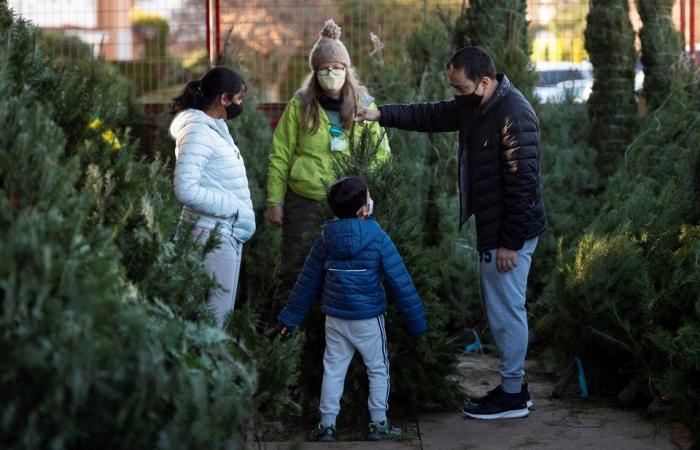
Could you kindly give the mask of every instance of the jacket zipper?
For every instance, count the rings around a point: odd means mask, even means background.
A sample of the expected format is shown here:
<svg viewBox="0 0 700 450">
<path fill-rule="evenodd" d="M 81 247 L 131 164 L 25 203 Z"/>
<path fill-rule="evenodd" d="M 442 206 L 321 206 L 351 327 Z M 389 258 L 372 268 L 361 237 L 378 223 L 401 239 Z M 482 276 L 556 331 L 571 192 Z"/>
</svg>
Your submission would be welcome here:
<svg viewBox="0 0 700 450">
<path fill-rule="evenodd" d="M 328 268 L 328 271 L 335 272 L 366 272 L 369 270 L 367 269 L 340 269 Z"/>
</svg>

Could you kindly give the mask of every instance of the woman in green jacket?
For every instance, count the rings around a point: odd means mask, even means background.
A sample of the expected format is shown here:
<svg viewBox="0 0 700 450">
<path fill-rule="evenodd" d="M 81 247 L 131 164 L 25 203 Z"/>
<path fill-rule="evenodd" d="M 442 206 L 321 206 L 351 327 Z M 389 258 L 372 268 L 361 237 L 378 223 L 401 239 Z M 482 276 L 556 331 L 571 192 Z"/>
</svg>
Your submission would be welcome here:
<svg viewBox="0 0 700 450">
<path fill-rule="evenodd" d="M 349 148 L 349 134 L 353 129 L 357 137 L 361 132 L 361 127 L 353 127 L 354 112 L 360 107 L 376 108 L 373 100 L 356 78 L 347 50 L 340 40 L 341 28 L 332 20 L 327 20 L 309 56 L 311 71 L 299 90 L 289 102 L 275 130 L 268 174 L 268 218 L 276 226 L 282 228 L 282 258 L 280 270 L 280 284 L 275 297 L 284 302 L 311 244 L 304 236 L 310 232 L 315 236 L 321 224 L 321 206 L 326 194 L 325 189 L 335 181 L 336 177 L 333 168 L 332 158 L 348 154 Z M 368 123 L 374 144 L 378 146 L 378 160 L 387 160 L 390 155 L 388 141 L 381 127 L 376 123 Z"/>
</svg>

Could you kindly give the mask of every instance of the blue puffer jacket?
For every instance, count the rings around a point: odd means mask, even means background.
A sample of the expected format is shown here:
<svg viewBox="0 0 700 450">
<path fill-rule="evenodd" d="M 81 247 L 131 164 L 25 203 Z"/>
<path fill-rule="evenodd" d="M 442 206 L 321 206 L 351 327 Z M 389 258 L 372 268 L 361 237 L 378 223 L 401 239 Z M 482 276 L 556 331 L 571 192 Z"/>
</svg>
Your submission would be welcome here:
<svg viewBox="0 0 700 450">
<path fill-rule="evenodd" d="M 176 116 L 170 127 L 170 133 L 176 140 L 176 164 L 174 176 L 174 185 L 176 197 L 183 205 L 181 219 L 195 221 L 197 226 L 208 229 L 213 229 L 218 226 L 220 232 L 232 236 L 241 243 L 247 242 L 256 230 L 255 217 L 243 157 L 230 134 L 228 127 L 223 119 L 214 119 L 204 112 L 196 109 L 187 109 Z"/>
<path fill-rule="evenodd" d="M 341 219 L 327 222 L 320 237 L 316 240 L 293 290 L 288 303 L 280 314 L 279 321 L 291 331 L 302 323 L 319 294 L 323 288 L 323 312 L 330 316 L 351 320 L 372 318 L 385 313 L 387 303 L 381 277 L 383 273 L 392 291 L 393 296 L 410 332 L 415 335 L 424 334 L 428 329 L 421 300 L 406 268 L 395 246 L 387 234 L 373 218 L 363 219 Z"/>
</svg>

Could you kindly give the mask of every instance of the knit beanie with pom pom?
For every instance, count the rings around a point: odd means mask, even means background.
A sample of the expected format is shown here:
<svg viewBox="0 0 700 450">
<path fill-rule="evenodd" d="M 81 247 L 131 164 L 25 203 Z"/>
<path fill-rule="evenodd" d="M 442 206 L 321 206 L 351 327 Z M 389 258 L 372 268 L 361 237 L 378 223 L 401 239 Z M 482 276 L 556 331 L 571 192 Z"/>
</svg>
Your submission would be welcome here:
<svg viewBox="0 0 700 450">
<path fill-rule="evenodd" d="M 332 19 L 328 19 L 325 23 L 321 31 L 319 40 L 315 44 L 310 53 L 309 58 L 309 63 L 312 70 L 317 70 L 321 64 L 332 62 L 338 62 L 342 63 L 347 67 L 351 66 L 350 57 L 346 48 L 340 39 L 341 33 L 341 29 Z"/>
</svg>

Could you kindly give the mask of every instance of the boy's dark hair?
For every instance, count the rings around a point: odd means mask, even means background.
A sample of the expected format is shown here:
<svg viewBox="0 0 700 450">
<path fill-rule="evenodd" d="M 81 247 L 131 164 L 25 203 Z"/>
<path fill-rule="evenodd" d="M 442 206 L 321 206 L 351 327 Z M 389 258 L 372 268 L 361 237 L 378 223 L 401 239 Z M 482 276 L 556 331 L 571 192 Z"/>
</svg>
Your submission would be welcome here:
<svg viewBox="0 0 700 450">
<path fill-rule="evenodd" d="M 496 72 L 495 64 L 492 58 L 486 52 L 483 48 L 476 46 L 468 46 L 457 50 L 450 58 L 446 64 L 446 69 L 454 68 L 455 69 L 462 69 L 467 78 L 476 83 L 484 77 L 495 78 Z"/>
<path fill-rule="evenodd" d="M 367 197 L 368 187 L 365 181 L 359 176 L 350 176 L 341 179 L 332 185 L 328 193 L 327 198 L 328 203 L 333 213 L 340 219 L 351 218 L 355 218 L 359 209 L 367 204 Z"/>
</svg>

